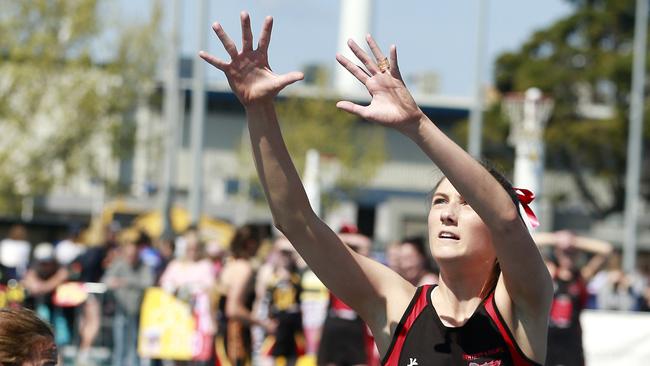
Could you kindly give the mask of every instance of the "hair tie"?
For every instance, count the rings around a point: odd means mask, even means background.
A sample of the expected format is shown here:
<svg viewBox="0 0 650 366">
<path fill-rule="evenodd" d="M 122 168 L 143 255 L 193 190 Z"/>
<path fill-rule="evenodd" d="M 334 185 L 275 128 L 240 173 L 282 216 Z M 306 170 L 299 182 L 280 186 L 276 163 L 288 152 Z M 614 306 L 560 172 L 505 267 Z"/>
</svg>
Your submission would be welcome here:
<svg viewBox="0 0 650 366">
<path fill-rule="evenodd" d="M 535 194 L 530 190 L 521 188 L 513 187 L 518 199 L 530 222 L 530 226 L 534 229 L 540 225 L 539 221 L 537 217 L 529 205 L 535 198 Z"/>
</svg>

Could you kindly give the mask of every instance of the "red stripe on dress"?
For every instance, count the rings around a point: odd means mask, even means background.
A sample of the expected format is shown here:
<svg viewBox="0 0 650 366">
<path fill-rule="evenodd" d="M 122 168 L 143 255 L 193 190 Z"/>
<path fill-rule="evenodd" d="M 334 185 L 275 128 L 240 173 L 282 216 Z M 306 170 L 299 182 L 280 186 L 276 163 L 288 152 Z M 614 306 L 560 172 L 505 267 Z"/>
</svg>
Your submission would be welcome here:
<svg viewBox="0 0 650 366">
<path fill-rule="evenodd" d="M 404 342 L 409 331 L 415 321 L 428 304 L 427 297 L 429 290 L 432 285 L 424 285 L 416 302 L 412 308 L 402 328 L 400 329 L 389 357 L 384 365 L 387 366 L 397 366 Z"/>
<path fill-rule="evenodd" d="M 494 292 L 492 292 L 489 297 L 485 300 L 484 305 L 487 312 L 491 319 L 493 320 L 497 327 L 508 348 L 510 354 L 514 364 L 514 366 L 529 366 L 533 364 L 530 361 L 523 357 L 516 345 L 509 332 L 501 321 L 499 317 L 495 308 L 493 299 L 494 295 Z"/>
</svg>

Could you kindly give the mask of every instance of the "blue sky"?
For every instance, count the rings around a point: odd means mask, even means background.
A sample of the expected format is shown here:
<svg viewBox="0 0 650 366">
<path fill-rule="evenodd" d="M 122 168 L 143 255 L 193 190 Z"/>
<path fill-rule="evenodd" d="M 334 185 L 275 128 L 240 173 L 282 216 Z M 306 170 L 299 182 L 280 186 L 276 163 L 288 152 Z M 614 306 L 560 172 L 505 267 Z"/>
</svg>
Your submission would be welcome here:
<svg viewBox="0 0 650 366">
<path fill-rule="evenodd" d="M 460 96 L 469 96 L 473 94 L 475 67 L 478 0 L 437 1 L 433 0 L 374 0 L 372 33 L 382 48 L 386 49 L 392 43 L 397 44 L 402 74 L 407 75 L 426 72 L 436 72 L 439 77 L 441 94 Z M 255 37 L 265 15 L 272 15 L 275 20 L 270 52 L 271 65 L 277 73 L 303 69 L 303 65 L 311 63 L 324 64 L 331 69 L 338 67 L 334 58 L 337 51 L 339 4 L 338 0 L 255 0 L 213 1 L 209 2 L 209 23 L 204 27 L 208 33 L 208 51 L 227 59 L 218 40 L 209 27 L 212 21 L 218 20 L 238 43 L 240 38 L 239 15 L 240 10 L 248 10 L 251 14 Z M 508 50 L 515 50 L 535 31 L 570 13 L 571 9 L 565 0 L 488 0 L 487 56 L 485 60 L 484 77 L 485 83 L 490 83 L 492 64 L 497 55 Z M 195 55 L 198 50 L 196 5 L 199 0 L 181 0 L 183 5 L 181 50 L 184 55 Z M 120 0 L 120 18 L 147 16 L 150 0 Z M 222 78 L 220 74 L 211 70 L 207 75 L 210 80 Z M 171 9 L 171 0 L 163 0 L 166 9 Z"/>
</svg>

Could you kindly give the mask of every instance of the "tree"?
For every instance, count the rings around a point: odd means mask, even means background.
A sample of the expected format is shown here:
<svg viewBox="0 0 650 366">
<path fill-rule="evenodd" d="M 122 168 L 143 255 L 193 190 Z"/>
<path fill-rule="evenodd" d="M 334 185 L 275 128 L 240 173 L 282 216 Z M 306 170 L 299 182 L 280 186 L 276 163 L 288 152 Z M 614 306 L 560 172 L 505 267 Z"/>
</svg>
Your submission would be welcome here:
<svg viewBox="0 0 650 366">
<path fill-rule="evenodd" d="M 114 51 L 107 60 L 101 63 L 94 59 L 93 49 L 98 47 L 108 31 L 102 21 L 102 7 L 108 4 L 98 0 L 22 1 L 0 0 L 0 124 L 3 136 L 0 142 L 0 213 L 14 213 L 19 209 L 22 198 L 46 195 L 54 187 L 83 176 L 99 179 L 111 184 L 117 179 L 115 159 L 128 155 L 133 146 L 132 117 L 137 102 L 148 98 L 155 91 L 153 82 L 158 50 L 156 39 L 160 17 L 160 6 L 156 1 L 150 22 L 129 26 L 121 25 L 110 28 L 122 30 L 115 34 L 115 44 L 107 48 Z"/>
<path fill-rule="evenodd" d="M 568 0 L 575 9 L 572 14 L 533 34 L 517 52 L 505 53 L 498 57 L 495 68 L 495 78 L 498 90 L 502 93 L 525 90 L 530 87 L 538 87 L 555 99 L 555 108 L 545 134 L 547 149 L 547 166 L 569 172 L 578 187 L 586 208 L 596 219 L 623 210 L 626 161 L 626 145 L 629 109 L 635 4 L 634 0 Z M 598 176 L 606 182 L 611 196 L 610 200 L 603 199 L 588 182 L 587 175 Z M 610 106 L 613 113 L 596 117 L 583 108 L 586 103 Z M 646 199 L 650 199 L 650 176 L 646 168 L 642 181 L 642 193 Z M 650 136 L 650 125 L 646 109 L 644 127 L 646 147 Z"/>
</svg>

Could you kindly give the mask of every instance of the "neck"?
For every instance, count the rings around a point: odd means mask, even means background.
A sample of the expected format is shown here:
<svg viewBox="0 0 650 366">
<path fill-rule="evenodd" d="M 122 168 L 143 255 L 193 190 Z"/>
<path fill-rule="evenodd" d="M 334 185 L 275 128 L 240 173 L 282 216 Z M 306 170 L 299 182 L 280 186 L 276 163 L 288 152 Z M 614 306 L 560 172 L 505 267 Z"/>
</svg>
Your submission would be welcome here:
<svg viewBox="0 0 650 366">
<path fill-rule="evenodd" d="M 470 316 L 476 308 L 477 303 L 481 301 L 481 293 L 489 278 L 493 267 L 493 260 L 483 262 L 479 265 L 467 266 L 454 266 L 454 268 L 446 268 L 441 266 L 440 278 L 437 299 L 433 299 L 438 311 L 446 314 L 457 320 L 463 320 Z"/>
</svg>

